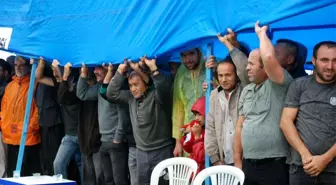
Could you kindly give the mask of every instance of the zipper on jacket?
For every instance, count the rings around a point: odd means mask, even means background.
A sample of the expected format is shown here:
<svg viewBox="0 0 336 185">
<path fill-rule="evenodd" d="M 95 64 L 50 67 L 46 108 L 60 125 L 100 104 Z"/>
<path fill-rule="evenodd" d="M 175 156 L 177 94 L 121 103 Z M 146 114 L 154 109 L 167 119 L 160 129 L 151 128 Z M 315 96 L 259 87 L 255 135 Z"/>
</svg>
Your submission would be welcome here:
<svg viewBox="0 0 336 185">
<path fill-rule="evenodd" d="M 21 84 L 21 79 L 18 83 L 19 87 L 15 100 L 13 108 L 13 114 L 15 114 L 15 112 L 14 112 L 18 99 L 18 98 L 20 94 Z"/>
</svg>

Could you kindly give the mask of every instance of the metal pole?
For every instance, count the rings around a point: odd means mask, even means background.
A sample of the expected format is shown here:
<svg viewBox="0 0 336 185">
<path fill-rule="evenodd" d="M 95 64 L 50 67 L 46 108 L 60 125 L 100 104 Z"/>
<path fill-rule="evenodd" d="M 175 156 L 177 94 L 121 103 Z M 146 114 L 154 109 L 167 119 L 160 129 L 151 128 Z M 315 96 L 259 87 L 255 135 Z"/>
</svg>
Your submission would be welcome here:
<svg viewBox="0 0 336 185">
<path fill-rule="evenodd" d="M 211 80 L 212 82 L 212 70 L 208 68 L 206 70 L 206 82 L 208 85 L 208 87 L 206 93 L 206 114 L 207 116 L 209 111 L 210 105 L 210 98 L 212 87 Z M 213 49 L 213 45 L 211 44 L 207 44 L 206 55 L 208 60 L 208 58 L 212 55 Z M 206 154 L 205 161 L 205 166 L 206 168 L 210 167 L 210 161 L 208 156 Z M 207 178 L 205 182 L 205 185 L 210 185 L 211 183 L 209 178 Z"/>
<path fill-rule="evenodd" d="M 20 144 L 19 151 L 16 168 L 16 172 L 20 173 L 22 165 L 22 161 L 23 159 L 27 132 L 30 119 L 30 115 L 32 102 L 34 93 L 35 81 L 35 72 L 37 67 L 37 63 L 35 61 L 32 66 L 30 77 L 30 82 L 28 91 L 28 95 L 27 100 L 23 126 L 21 140 Z"/>
</svg>

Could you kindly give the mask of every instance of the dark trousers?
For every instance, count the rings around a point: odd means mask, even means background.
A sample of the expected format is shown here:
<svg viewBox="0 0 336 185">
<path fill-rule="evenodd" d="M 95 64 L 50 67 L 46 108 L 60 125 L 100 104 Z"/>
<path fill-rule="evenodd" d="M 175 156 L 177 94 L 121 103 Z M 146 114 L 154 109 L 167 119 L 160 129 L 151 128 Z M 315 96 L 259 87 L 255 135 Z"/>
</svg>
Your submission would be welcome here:
<svg viewBox="0 0 336 185">
<path fill-rule="evenodd" d="M 290 181 L 290 185 L 335 185 L 336 183 L 336 175 L 335 173 L 327 172 L 322 172 L 319 176 L 315 177 L 312 177 L 306 174 L 302 166 L 299 166 L 291 165 L 289 171 Z"/>
<path fill-rule="evenodd" d="M 82 157 L 83 176 L 83 185 L 104 185 L 105 183 L 104 175 L 103 173 L 101 159 L 100 154 L 99 152 L 91 154 L 87 155 L 86 155 L 82 153 L 81 159 Z"/>
<path fill-rule="evenodd" d="M 258 160 L 250 159 L 243 159 L 243 171 L 245 174 L 245 180 L 244 185 L 287 185 L 289 184 L 289 180 L 288 165 L 284 162 L 286 162 L 286 158 L 270 158 L 266 159 L 262 159 Z"/>
<path fill-rule="evenodd" d="M 34 145 L 32 146 L 25 146 L 24 154 L 22 162 L 21 175 L 22 176 L 32 176 L 34 172 L 35 173 L 41 173 L 40 162 L 39 151 L 40 153 L 40 145 Z M 8 177 L 13 177 L 13 172 L 16 168 L 17 160 L 19 152 L 19 145 L 12 145 L 8 144 L 7 147 L 7 153 L 8 151 L 7 160 L 7 173 Z"/>
<path fill-rule="evenodd" d="M 41 162 L 42 174 L 51 176 L 54 175 L 53 164 L 54 161 L 63 137 L 64 135 L 64 125 L 62 124 L 58 124 L 58 125 L 43 127 L 45 126 L 40 126 L 41 144 L 41 149 L 40 154 Z"/>
<path fill-rule="evenodd" d="M 109 142 L 102 142 L 100 149 L 100 153 L 102 166 L 104 172 L 105 184 L 108 185 L 129 185 L 128 172 L 128 145 L 124 143 L 116 144 L 111 141 Z"/>
<path fill-rule="evenodd" d="M 162 161 L 169 158 L 173 157 L 173 152 L 174 146 L 170 145 L 157 150 L 149 151 L 143 151 L 139 149 L 137 149 L 137 166 L 138 184 L 141 185 L 150 185 L 150 182 L 151 174 L 155 166 Z M 162 178 L 159 182 L 159 185 L 164 184 L 166 183 Z"/>
</svg>

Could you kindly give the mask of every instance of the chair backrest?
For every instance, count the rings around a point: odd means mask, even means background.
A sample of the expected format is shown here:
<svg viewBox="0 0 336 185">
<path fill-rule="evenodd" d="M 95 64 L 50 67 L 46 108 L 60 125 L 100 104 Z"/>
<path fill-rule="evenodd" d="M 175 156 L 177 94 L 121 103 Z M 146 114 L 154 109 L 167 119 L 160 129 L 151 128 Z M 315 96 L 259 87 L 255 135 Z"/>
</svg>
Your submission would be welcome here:
<svg viewBox="0 0 336 185">
<path fill-rule="evenodd" d="M 151 177 L 150 185 L 158 185 L 160 176 L 165 169 L 168 169 L 169 183 L 169 185 L 189 185 L 191 180 L 192 181 L 195 177 L 195 175 L 197 171 L 198 166 L 196 162 L 192 159 L 184 157 L 176 157 L 174 158 L 170 158 L 160 162 L 160 163 L 156 165 L 152 172 Z"/>
<path fill-rule="evenodd" d="M 205 169 L 200 172 L 199 173 L 196 177 L 194 181 L 193 185 L 202 185 L 202 184 L 207 177 L 210 177 L 212 185 L 238 185 L 239 182 L 241 184 L 239 185 L 243 185 L 245 177 L 243 171 L 238 168 L 232 166 L 224 165 L 220 165 L 218 166 L 213 166 Z"/>
</svg>

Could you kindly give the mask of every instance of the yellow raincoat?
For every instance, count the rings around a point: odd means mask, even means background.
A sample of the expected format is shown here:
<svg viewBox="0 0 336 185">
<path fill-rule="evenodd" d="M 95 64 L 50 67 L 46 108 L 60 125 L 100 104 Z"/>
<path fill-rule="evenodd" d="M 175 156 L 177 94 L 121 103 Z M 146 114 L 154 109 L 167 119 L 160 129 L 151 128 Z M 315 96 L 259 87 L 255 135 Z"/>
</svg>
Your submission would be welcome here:
<svg viewBox="0 0 336 185">
<path fill-rule="evenodd" d="M 188 124 L 194 119 L 194 115 L 191 111 L 192 104 L 193 105 L 199 97 L 204 96 L 205 93 L 203 89 L 202 85 L 205 80 L 205 64 L 203 60 L 201 60 L 200 65 L 194 70 L 189 70 L 182 64 L 179 68 L 175 77 L 174 83 L 173 98 L 173 132 L 172 134 L 175 139 L 180 139 L 182 135 L 181 127 L 186 124 Z"/>
</svg>

